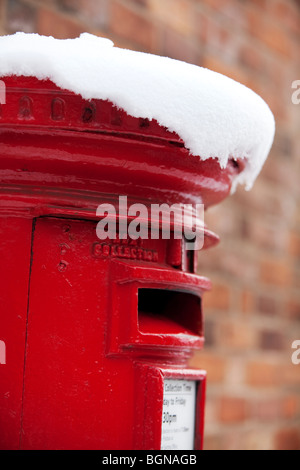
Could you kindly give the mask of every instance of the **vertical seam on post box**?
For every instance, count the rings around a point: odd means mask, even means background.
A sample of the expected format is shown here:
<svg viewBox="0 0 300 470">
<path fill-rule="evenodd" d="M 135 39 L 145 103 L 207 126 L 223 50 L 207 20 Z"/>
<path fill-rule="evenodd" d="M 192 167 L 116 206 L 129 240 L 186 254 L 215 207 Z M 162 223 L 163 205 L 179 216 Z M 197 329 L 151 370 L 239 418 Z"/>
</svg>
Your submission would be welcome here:
<svg viewBox="0 0 300 470">
<path fill-rule="evenodd" d="M 27 306 L 26 318 L 25 341 L 24 357 L 23 372 L 22 397 L 21 406 L 20 429 L 19 445 L 19 449 L 21 449 L 23 432 L 23 417 L 24 405 L 25 383 L 25 373 L 26 367 L 27 351 L 28 329 L 29 310 L 30 300 L 31 276 L 32 272 L 33 258 L 34 247 L 33 245 L 37 219 L 35 217 L 32 222 L 32 226 L 30 255 L 29 276 L 28 283 Z"/>
</svg>

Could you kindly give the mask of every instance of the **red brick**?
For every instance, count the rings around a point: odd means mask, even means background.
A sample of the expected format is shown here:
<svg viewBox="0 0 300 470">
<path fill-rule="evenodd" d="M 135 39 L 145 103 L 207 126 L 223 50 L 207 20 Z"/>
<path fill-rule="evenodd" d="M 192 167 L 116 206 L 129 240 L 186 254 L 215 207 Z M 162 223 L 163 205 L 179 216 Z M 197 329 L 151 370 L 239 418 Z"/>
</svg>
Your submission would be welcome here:
<svg viewBox="0 0 300 470">
<path fill-rule="evenodd" d="M 56 12 L 49 10 L 45 8 L 40 8 L 38 14 L 38 33 L 47 36 L 52 36 L 58 39 L 74 38 L 78 37 L 81 33 L 86 32 L 86 27 L 83 25 L 67 17 L 61 15 Z"/>
<path fill-rule="evenodd" d="M 144 7 L 148 7 L 148 0 L 131 0 L 135 3 L 140 6 Z"/>
<path fill-rule="evenodd" d="M 279 351 L 284 349 L 284 343 L 285 341 L 282 333 L 278 331 L 270 330 L 263 330 L 260 334 L 260 348 L 263 350 L 275 351 Z"/>
<path fill-rule="evenodd" d="M 278 398 L 266 398 L 268 399 L 263 399 L 256 401 L 252 404 L 251 410 L 251 414 L 253 418 L 257 419 L 261 422 L 264 422 L 278 420 L 280 417 L 280 411 L 282 404 L 281 400 Z"/>
<path fill-rule="evenodd" d="M 277 20 L 281 21 L 285 19 L 287 17 L 291 10 L 291 8 L 289 4 L 291 2 L 277 0 L 273 0 L 270 4 L 269 8 L 269 12 L 275 16 Z"/>
<path fill-rule="evenodd" d="M 195 30 L 195 34 L 200 43 L 208 44 L 209 40 L 209 34 L 213 34 L 213 28 L 214 24 L 210 17 L 205 14 L 202 13 L 204 12 L 198 12 L 198 10 L 195 14 L 194 25 Z"/>
<path fill-rule="evenodd" d="M 208 318 L 205 322 L 205 343 L 206 347 L 212 346 L 215 345 L 216 341 L 216 322 L 212 319 Z"/>
<path fill-rule="evenodd" d="M 203 2 L 212 8 L 219 10 L 221 9 L 224 3 L 224 0 L 202 0 Z"/>
<path fill-rule="evenodd" d="M 251 408 L 251 417 L 259 421 L 259 422 L 276 421 L 278 422 L 281 419 L 296 419 L 299 415 L 300 410 L 299 405 L 300 401 L 299 396 L 295 395 L 290 395 L 284 396 L 280 392 L 280 396 L 263 398 L 254 401 L 249 408 Z"/>
<path fill-rule="evenodd" d="M 263 176 L 270 181 L 283 187 L 287 191 L 296 190 L 298 184 L 298 180 L 297 175 L 293 169 L 293 166 L 287 164 L 287 156 L 292 156 L 293 150 L 292 148 L 281 149 L 275 146 L 274 145 L 273 150 L 271 157 L 267 161 L 264 167 Z M 285 153 L 288 152 L 288 155 Z"/>
<path fill-rule="evenodd" d="M 231 31 L 232 24 L 241 28 L 245 29 L 247 23 L 247 19 L 245 13 L 245 7 L 238 2 L 227 1 L 221 0 L 203 0 L 203 3 L 207 4 L 208 6 L 216 11 L 217 15 L 221 17 L 222 22 L 228 21 L 227 26 Z"/>
<path fill-rule="evenodd" d="M 293 272 L 293 277 L 291 285 L 291 287 L 295 288 L 296 291 L 300 292 L 300 266 L 298 266 L 295 262 Z"/>
<path fill-rule="evenodd" d="M 255 218 L 261 214 L 268 217 L 273 216 L 280 217 L 282 222 L 293 215 L 294 210 L 291 197 L 289 193 L 280 190 L 278 186 L 275 191 L 273 185 L 269 185 L 267 181 L 265 181 L 262 174 L 256 182 L 250 194 L 242 188 L 239 189 L 234 196 L 235 202 L 239 202 L 242 206 L 245 218 L 251 216 L 249 209 L 254 211 Z"/>
<path fill-rule="evenodd" d="M 192 3 L 188 0 L 148 0 L 148 4 L 150 13 L 173 29 L 184 35 L 188 35 L 192 30 L 193 23 L 192 22 L 193 18 L 192 13 Z"/>
<path fill-rule="evenodd" d="M 247 417 L 247 404 L 246 400 L 242 398 L 228 397 L 222 397 L 220 401 L 219 409 L 219 413 L 220 421 L 224 423 L 239 423 L 245 421 Z"/>
<path fill-rule="evenodd" d="M 260 50 L 255 47 L 254 45 L 250 44 L 246 43 L 248 44 L 243 45 L 240 50 L 239 53 L 239 59 L 241 63 L 242 64 L 246 66 L 251 70 L 255 70 L 260 72 L 261 74 L 261 71 L 264 66 L 265 60 L 264 62 L 264 57 Z"/>
<path fill-rule="evenodd" d="M 290 2 L 290 10 L 288 13 L 285 18 L 285 22 L 287 27 L 290 32 L 290 33 L 294 34 L 295 39 L 298 39 L 298 42 L 300 37 L 299 26 L 300 17 L 299 4 L 299 0 L 295 0 L 295 2 Z"/>
<path fill-rule="evenodd" d="M 220 323 L 219 328 L 220 329 L 219 336 L 218 344 L 229 349 L 242 350 L 246 350 L 250 351 L 256 348 L 257 340 L 257 332 L 255 328 L 250 321 L 241 320 L 235 319 L 231 320 L 228 319 L 224 322 Z"/>
<path fill-rule="evenodd" d="M 246 380 L 249 385 L 257 387 L 272 387 L 282 382 L 282 373 L 280 368 L 278 364 L 274 363 L 265 362 L 262 360 L 260 361 L 250 362 L 247 367 L 247 376 Z"/>
<path fill-rule="evenodd" d="M 251 256 L 247 250 L 241 250 L 234 244 L 237 239 L 231 240 L 228 239 L 223 241 L 222 245 L 206 252 L 200 252 L 199 259 L 198 272 L 201 274 L 205 274 L 205 269 L 215 270 L 220 275 L 224 275 L 226 285 L 230 278 L 233 283 L 237 283 L 238 280 L 245 283 L 256 281 L 258 277 L 258 263 L 255 256 Z M 213 287 L 215 283 L 213 278 Z"/>
<path fill-rule="evenodd" d="M 270 49 L 277 53 L 281 54 L 287 58 L 293 57 L 293 44 L 287 34 L 281 26 L 276 24 L 276 22 L 271 21 L 265 16 L 261 15 L 261 12 L 257 9 L 250 9 L 247 11 L 248 23 L 248 27 L 251 34 L 262 42 L 266 46 Z"/>
<path fill-rule="evenodd" d="M 265 216 L 264 218 L 254 217 L 249 217 L 249 215 L 245 214 L 243 229 L 243 233 L 246 238 L 252 241 L 257 245 L 263 248 L 276 251 L 284 251 L 288 243 L 288 228 L 284 222 L 279 220 L 268 220 Z"/>
<path fill-rule="evenodd" d="M 288 262 L 282 259 L 266 259 L 261 261 L 260 275 L 261 281 L 266 284 L 268 284 L 279 287 L 286 287 L 290 285 L 292 281 L 292 272 Z"/>
<path fill-rule="evenodd" d="M 268 4 L 268 0 L 251 0 L 251 4 L 256 6 L 257 7 L 261 10 L 265 11 L 267 8 Z"/>
<path fill-rule="evenodd" d="M 297 299 L 290 298 L 287 304 L 286 309 L 288 316 L 293 320 L 299 321 L 300 319 L 300 299 L 297 300 Z"/>
<path fill-rule="evenodd" d="M 220 450 L 221 448 L 221 436 L 218 434 L 213 434 L 205 433 L 204 438 L 204 450 L 209 451 L 216 450 Z"/>
<path fill-rule="evenodd" d="M 283 429 L 278 432 L 275 437 L 275 449 L 284 451 L 291 450 L 300 450 L 300 433 L 299 429 L 295 428 L 286 428 L 288 429 Z"/>
<path fill-rule="evenodd" d="M 203 304 L 204 312 L 206 309 L 219 310 L 228 310 L 230 306 L 230 290 L 227 285 L 218 284 L 214 283 L 212 290 L 209 292 L 205 293 L 204 298 Z"/>
<path fill-rule="evenodd" d="M 113 33 L 128 40 L 132 40 L 143 48 L 148 51 L 153 51 L 155 48 L 155 37 L 156 33 L 154 24 L 149 18 L 119 2 L 120 1 L 111 0 L 110 11 L 110 28 Z"/>
<path fill-rule="evenodd" d="M 299 228 L 300 226 L 300 206 L 299 204 L 295 211 L 294 220 L 295 218 L 295 222 Z M 300 143 L 299 145 L 299 155 L 300 153 Z"/>
<path fill-rule="evenodd" d="M 292 232 L 290 233 L 289 246 L 289 253 L 294 259 L 298 258 L 299 260 L 300 256 L 300 234 L 296 232 Z"/>
<path fill-rule="evenodd" d="M 293 352 L 295 352 L 296 351 L 291 348 L 287 355 L 287 362 L 284 368 L 282 368 L 281 373 L 281 381 L 287 386 L 289 386 L 295 388 L 300 389 L 300 365 L 294 365 L 291 360 Z M 298 328 L 294 333 L 293 337 L 291 339 L 291 345 L 294 340 L 300 340 L 300 335 L 299 326 Z"/>
<path fill-rule="evenodd" d="M 280 312 L 280 306 L 277 299 L 268 295 L 269 294 L 263 294 L 259 295 L 257 299 L 256 307 L 259 312 L 265 315 L 271 316 L 275 316 L 279 314 Z"/>
<path fill-rule="evenodd" d="M 298 1 L 298 7 L 296 6 L 297 0 L 295 2 L 291 1 L 281 0 L 274 0 L 269 3 L 269 11 L 277 21 L 286 26 L 287 30 L 291 31 L 295 33 L 299 36 L 299 24 L 300 18 L 299 5 Z"/>
<path fill-rule="evenodd" d="M 240 215 L 232 206 L 232 200 L 228 199 L 228 200 L 217 206 L 211 208 L 205 215 L 205 222 L 209 227 L 213 227 L 213 230 L 217 233 L 222 235 L 222 239 L 224 242 L 228 239 L 233 236 L 240 236 L 241 224 L 240 219 Z"/>
<path fill-rule="evenodd" d="M 262 28 L 259 32 L 259 38 L 266 43 L 266 45 L 273 49 L 275 51 L 280 53 L 290 59 L 294 56 L 294 48 L 293 44 L 290 40 L 288 34 L 280 27 L 267 22 L 265 22 Z"/>
<path fill-rule="evenodd" d="M 230 52 L 232 35 L 230 33 L 223 25 L 223 24 L 220 20 L 216 18 L 212 18 L 202 12 L 197 11 L 195 15 L 194 25 L 195 31 L 196 36 L 200 42 L 209 45 L 210 49 L 221 50 L 226 49 Z"/>
<path fill-rule="evenodd" d="M 273 147 L 273 152 L 278 156 L 284 157 L 282 161 L 282 167 L 288 166 L 288 160 L 286 159 L 291 159 L 294 153 L 295 142 L 290 132 L 286 130 L 283 130 L 279 128 L 275 135 Z"/>
<path fill-rule="evenodd" d="M 199 55 L 196 48 L 194 47 L 192 43 L 181 34 L 174 30 L 168 27 L 163 29 L 162 36 L 162 55 L 172 58 L 190 63 L 196 63 L 199 59 Z"/>
<path fill-rule="evenodd" d="M 298 395 L 291 395 L 289 396 L 284 398 L 282 404 L 281 409 L 281 413 L 284 419 L 294 419 L 298 417 L 299 417 L 300 407 L 300 399 Z"/>
<path fill-rule="evenodd" d="M 226 368 L 227 364 L 225 359 L 218 354 L 214 354 L 202 351 L 204 352 L 197 352 L 191 360 L 189 364 L 190 367 L 195 367 L 201 369 L 206 370 L 208 375 L 208 379 L 210 384 L 217 383 L 221 383 L 224 381 L 226 374 Z"/>
<path fill-rule="evenodd" d="M 50 7 L 50 6 L 54 8 L 58 8 L 58 0 L 36 0 L 36 3 L 38 3 L 40 7 L 41 6 L 46 6 Z M 77 0 L 74 1 L 77 2 Z M 30 1 L 32 0 L 28 0 Z"/>
<path fill-rule="evenodd" d="M 241 294 L 241 311 L 246 314 L 248 314 L 252 312 L 255 306 L 255 302 L 253 292 L 249 290 L 244 290 Z"/>
</svg>

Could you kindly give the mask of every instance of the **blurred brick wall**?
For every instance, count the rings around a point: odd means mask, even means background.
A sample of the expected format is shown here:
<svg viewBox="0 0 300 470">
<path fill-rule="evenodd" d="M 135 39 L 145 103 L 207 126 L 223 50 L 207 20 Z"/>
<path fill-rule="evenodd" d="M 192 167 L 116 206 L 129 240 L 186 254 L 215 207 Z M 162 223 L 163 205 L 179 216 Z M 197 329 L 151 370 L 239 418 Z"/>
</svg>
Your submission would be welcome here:
<svg viewBox="0 0 300 470">
<path fill-rule="evenodd" d="M 208 212 L 205 220 L 209 227 L 221 235 L 222 242 L 219 247 L 209 252 L 201 252 L 199 258 L 199 273 L 210 276 L 214 285 L 212 292 L 205 297 L 204 308 L 206 319 L 206 349 L 194 358 L 193 364 L 208 369 L 208 388 L 206 414 L 206 449 L 300 449 L 300 367 L 291 364 L 291 343 L 300 336 L 300 107 L 291 103 L 291 83 L 300 77 L 300 2 L 294 0 L 48 0 L 0 0 L 0 35 L 18 31 L 35 32 L 60 38 L 75 37 L 85 31 L 110 37 L 119 46 L 165 55 L 216 70 L 242 82 L 258 92 L 269 104 L 275 115 L 277 123 L 277 136 L 271 156 L 252 191 L 247 193 L 242 189 L 224 203 Z"/>
</svg>

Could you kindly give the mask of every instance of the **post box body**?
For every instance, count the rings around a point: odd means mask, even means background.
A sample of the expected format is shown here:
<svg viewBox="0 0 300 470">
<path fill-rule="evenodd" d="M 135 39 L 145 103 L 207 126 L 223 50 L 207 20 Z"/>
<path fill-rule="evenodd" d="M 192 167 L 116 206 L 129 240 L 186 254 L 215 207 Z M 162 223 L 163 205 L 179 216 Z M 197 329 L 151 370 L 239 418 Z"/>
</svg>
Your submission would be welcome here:
<svg viewBox="0 0 300 470">
<path fill-rule="evenodd" d="M 206 208 L 228 196 L 233 178 L 242 167 L 231 161 L 224 171 L 215 160 L 202 161 L 190 155 L 179 138 L 153 121 L 132 118 L 108 102 L 96 101 L 87 102 L 80 97 L 56 87 L 53 83 L 32 78 L 6 77 L 5 81 L 7 93 L 6 105 L 2 105 L 0 116 L 0 254 L 1 258 L 0 285 L 1 312 L 0 337 L 6 348 L 6 363 L 0 365 L 0 449 L 176 449 L 176 424 L 183 440 L 187 435 L 194 449 L 202 448 L 206 372 L 188 368 L 188 361 L 194 350 L 202 348 L 204 340 L 201 297 L 210 287 L 209 280 L 196 274 L 197 253 L 187 250 L 184 239 L 133 240 L 109 239 L 101 242 L 96 235 L 98 205 L 106 202 L 117 206 L 119 196 L 128 196 L 128 203 L 188 204 L 203 203 Z M 173 398 L 183 405 L 189 382 L 194 385 L 188 399 L 192 404 L 191 430 L 168 407 Z M 219 239 L 205 228 L 204 249 L 213 246 Z M 176 397 L 166 398 L 173 389 Z M 116 224 L 121 222 L 116 213 Z"/>
</svg>

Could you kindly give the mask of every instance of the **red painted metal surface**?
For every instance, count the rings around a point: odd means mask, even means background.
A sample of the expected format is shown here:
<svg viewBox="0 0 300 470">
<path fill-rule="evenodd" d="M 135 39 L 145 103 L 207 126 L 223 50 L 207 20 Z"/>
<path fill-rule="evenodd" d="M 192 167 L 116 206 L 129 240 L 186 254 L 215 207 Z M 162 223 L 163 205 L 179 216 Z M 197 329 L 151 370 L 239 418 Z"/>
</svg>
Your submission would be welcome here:
<svg viewBox="0 0 300 470">
<path fill-rule="evenodd" d="M 0 298 L 1 304 L 0 339 L 6 343 L 7 363 L 0 366 L 0 449 L 160 449 L 164 378 L 193 380 L 197 382 L 195 449 L 202 447 L 205 386 L 205 372 L 190 370 L 187 364 L 192 351 L 203 346 L 202 294 L 210 287 L 210 281 L 195 274 L 196 257 L 187 252 L 182 240 L 98 241 L 96 234 L 96 207 L 103 202 L 117 203 L 118 195 L 128 195 L 128 202 L 150 203 L 203 203 L 207 207 L 223 200 L 229 193 L 233 177 L 241 170 L 243 164 L 231 162 L 223 171 L 215 160 L 202 161 L 189 155 L 179 138 L 154 122 L 132 118 L 108 102 L 99 101 L 87 102 L 80 97 L 58 88 L 49 81 L 41 82 L 33 78 L 4 77 L 7 91 L 6 105 L 0 107 Z M 205 249 L 218 242 L 218 237 L 205 228 Z"/>
</svg>

